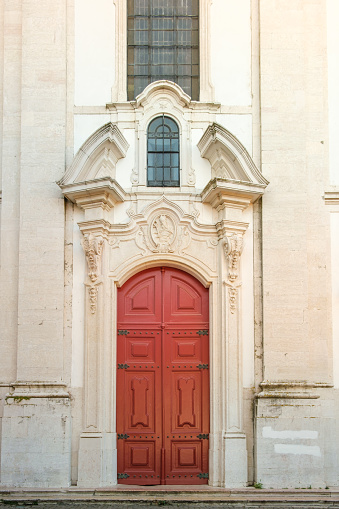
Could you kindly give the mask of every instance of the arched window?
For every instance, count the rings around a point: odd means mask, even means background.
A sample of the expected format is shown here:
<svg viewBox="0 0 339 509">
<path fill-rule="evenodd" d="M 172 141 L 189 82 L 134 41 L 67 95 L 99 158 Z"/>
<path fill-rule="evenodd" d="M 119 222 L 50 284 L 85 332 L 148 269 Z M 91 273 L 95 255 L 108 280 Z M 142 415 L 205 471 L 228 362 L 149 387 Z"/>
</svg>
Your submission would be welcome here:
<svg viewBox="0 0 339 509">
<path fill-rule="evenodd" d="M 148 128 L 147 147 L 147 186 L 176 187 L 180 185 L 179 168 L 179 129 L 177 123 L 170 118 L 163 115 L 151 121 Z"/>
</svg>

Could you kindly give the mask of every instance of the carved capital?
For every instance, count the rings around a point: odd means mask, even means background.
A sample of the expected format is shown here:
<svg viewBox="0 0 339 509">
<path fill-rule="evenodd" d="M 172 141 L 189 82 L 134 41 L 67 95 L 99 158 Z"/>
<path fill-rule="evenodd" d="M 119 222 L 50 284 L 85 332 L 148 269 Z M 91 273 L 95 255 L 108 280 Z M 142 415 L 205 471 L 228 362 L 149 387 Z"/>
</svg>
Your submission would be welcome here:
<svg viewBox="0 0 339 509">
<path fill-rule="evenodd" d="M 88 266 L 88 275 L 93 284 L 97 280 L 100 274 L 101 264 L 101 256 L 103 248 L 104 242 L 103 237 L 95 237 L 91 234 L 87 234 L 84 238 L 82 242 L 83 249 L 84 249 Z"/>
<path fill-rule="evenodd" d="M 240 258 L 243 248 L 243 235 L 234 233 L 230 236 L 225 235 L 224 240 L 224 251 L 226 258 L 228 262 L 228 279 L 232 284 L 236 281 L 239 276 L 239 266 Z"/>
</svg>

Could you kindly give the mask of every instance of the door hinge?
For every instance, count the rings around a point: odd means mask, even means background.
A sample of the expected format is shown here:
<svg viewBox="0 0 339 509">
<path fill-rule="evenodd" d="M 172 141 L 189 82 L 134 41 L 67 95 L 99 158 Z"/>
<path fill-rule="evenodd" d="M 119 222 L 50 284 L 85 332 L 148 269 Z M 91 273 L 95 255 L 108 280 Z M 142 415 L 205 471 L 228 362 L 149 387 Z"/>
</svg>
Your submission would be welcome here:
<svg viewBox="0 0 339 509">
<path fill-rule="evenodd" d="M 129 437 L 129 435 L 125 434 L 118 434 L 117 437 L 118 435 L 118 439 L 128 439 Z"/>
<path fill-rule="evenodd" d="M 197 365 L 197 368 L 200 369 L 208 369 L 208 364 L 201 364 Z"/>
<path fill-rule="evenodd" d="M 197 435 L 197 438 L 200 439 L 209 439 L 209 434 L 201 434 Z"/>
<path fill-rule="evenodd" d="M 126 479 L 130 477 L 127 473 L 118 473 L 117 476 L 118 479 Z"/>
<path fill-rule="evenodd" d="M 127 364 L 118 364 L 118 369 L 128 369 L 130 366 Z"/>
<path fill-rule="evenodd" d="M 197 330 L 197 334 L 201 336 L 204 335 L 202 336 L 208 335 L 208 330 L 199 330 L 198 332 Z"/>
<path fill-rule="evenodd" d="M 203 479 L 207 479 L 209 478 L 209 474 L 207 473 L 199 473 L 197 476 L 198 478 Z"/>
<path fill-rule="evenodd" d="M 130 332 L 127 330 L 118 330 L 118 335 L 128 335 Z"/>
</svg>

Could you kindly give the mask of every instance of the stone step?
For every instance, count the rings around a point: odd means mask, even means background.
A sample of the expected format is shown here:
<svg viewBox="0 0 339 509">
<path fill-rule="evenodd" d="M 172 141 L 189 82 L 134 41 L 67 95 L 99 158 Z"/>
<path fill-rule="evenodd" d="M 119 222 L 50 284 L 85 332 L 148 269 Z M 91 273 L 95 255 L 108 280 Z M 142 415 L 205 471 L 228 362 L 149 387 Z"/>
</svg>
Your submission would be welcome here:
<svg viewBox="0 0 339 509">
<path fill-rule="evenodd" d="M 186 509 L 218 508 L 251 509 L 263 508 L 267 509 L 288 508 L 292 509 L 339 508 L 339 489 L 324 490 L 318 489 L 272 490 L 248 488 L 232 490 L 202 486 L 188 487 L 177 486 L 151 487 L 123 487 L 119 486 L 115 488 L 104 488 L 93 490 L 86 490 L 78 488 L 71 488 L 64 490 L 43 489 L 39 490 L 25 489 L 0 489 L 0 508 L 16 507 L 25 508 L 33 506 L 43 509 L 63 508 L 68 509 L 102 508 L 141 509 L 162 507 Z"/>
</svg>

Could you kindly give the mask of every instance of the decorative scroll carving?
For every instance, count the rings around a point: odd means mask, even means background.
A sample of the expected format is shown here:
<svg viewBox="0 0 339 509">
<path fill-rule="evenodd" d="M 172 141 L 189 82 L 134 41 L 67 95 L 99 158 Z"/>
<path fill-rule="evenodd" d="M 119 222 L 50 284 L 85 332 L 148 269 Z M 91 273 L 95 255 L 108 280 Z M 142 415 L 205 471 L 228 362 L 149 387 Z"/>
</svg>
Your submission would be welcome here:
<svg viewBox="0 0 339 509">
<path fill-rule="evenodd" d="M 90 309 L 92 314 L 95 314 L 96 310 L 97 302 L 98 290 L 98 286 L 93 286 L 89 287 L 89 293 Z"/>
<path fill-rule="evenodd" d="M 243 239 L 242 235 L 236 234 L 234 233 L 230 236 L 225 236 L 224 249 L 225 255 L 228 261 L 228 278 L 231 283 L 234 283 L 239 276 L 239 262 L 243 247 Z"/>
<path fill-rule="evenodd" d="M 131 218 L 135 217 L 136 213 L 135 209 L 133 205 L 132 205 L 128 208 L 127 213 L 127 215 Z"/>
<path fill-rule="evenodd" d="M 85 253 L 89 271 L 88 275 L 93 284 L 97 280 L 100 274 L 100 264 L 104 241 L 101 237 L 95 237 L 90 234 L 85 236 L 82 243 Z"/>
</svg>

